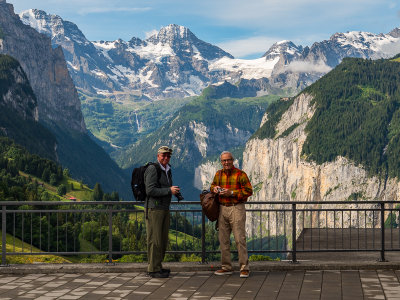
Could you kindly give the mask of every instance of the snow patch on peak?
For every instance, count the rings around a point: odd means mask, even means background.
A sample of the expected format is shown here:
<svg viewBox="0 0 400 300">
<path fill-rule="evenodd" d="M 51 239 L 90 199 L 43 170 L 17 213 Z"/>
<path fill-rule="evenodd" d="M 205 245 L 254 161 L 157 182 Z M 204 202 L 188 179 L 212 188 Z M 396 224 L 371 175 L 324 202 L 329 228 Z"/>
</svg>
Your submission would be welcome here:
<svg viewBox="0 0 400 300">
<path fill-rule="evenodd" d="M 357 49 L 362 50 L 371 50 L 377 54 L 371 58 L 389 57 L 394 55 L 400 52 L 400 38 L 394 36 L 390 34 L 375 34 L 367 32 L 355 31 L 343 33 L 337 33 L 331 37 L 331 40 L 336 41 L 344 46 L 351 46 Z"/>
<path fill-rule="evenodd" d="M 108 50 L 106 51 L 116 48 L 116 45 L 117 41 L 96 41 L 92 42 L 97 49 L 104 50 Z"/>
<path fill-rule="evenodd" d="M 19 16 L 23 24 L 33 27 L 37 31 L 53 37 L 53 32 L 52 28 L 51 23 L 57 23 L 62 24 L 62 19 L 55 15 L 48 15 L 43 11 L 35 9 L 30 9 L 24 11 L 19 14 Z"/>
<path fill-rule="evenodd" d="M 242 75 L 241 78 L 246 79 L 259 79 L 263 78 L 270 77 L 275 64 L 279 61 L 279 56 L 271 60 L 267 60 L 264 58 L 260 58 L 251 60 L 237 59 L 233 59 L 226 57 L 224 57 L 209 64 L 209 71 L 228 70 L 226 71 L 236 72 L 240 71 Z"/>
<path fill-rule="evenodd" d="M 160 43 L 155 44 L 149 43 L 146 45 L 140 46 L 133 48 L 129 48 L 129 52 L 130 51 L 137 54 L 140 58 L 149 60 L 157 64 L 161 63 L 161 60 L 165 57 L 175 56 L 175 53 L 171 47 L 171 46 Z"/>
<path fill-rule="evenodd" d="M 160 32 L 167 32 L 178 33 L 181 38 L 184 38 L 188 30 L 186 27 L 179 25 L 173 24 L 169 24 L 169 25 L 161 29 Z"/>
<path fill-rule="evenodd" d="M 298 55 L 300 55 L 304 47 L 300 46 L 296 46 L 293 42 L 287 40 L 283 40 L 272 45 L 270 48 L 263 56 L 269 60 L 273 59 L 278 56 L 282 54 L 288 54 L 293 56 Z"/>
</svg>

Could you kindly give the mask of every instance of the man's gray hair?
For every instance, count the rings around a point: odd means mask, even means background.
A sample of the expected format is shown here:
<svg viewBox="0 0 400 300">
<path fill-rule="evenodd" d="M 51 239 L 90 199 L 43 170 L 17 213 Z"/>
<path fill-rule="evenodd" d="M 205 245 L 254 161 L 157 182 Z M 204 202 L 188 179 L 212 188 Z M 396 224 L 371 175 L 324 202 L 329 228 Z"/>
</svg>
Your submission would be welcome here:
<svg viewBox="0 0 400 300">
<path fill-rule="evenodd" d="M 226 154 L 230 154 L 233 160 L 234 158 L 234 157 L 232 153 L 228 151 L 223 151 L 220 155 L 220 160 L 222 156 L 222 155 Z"/>
</svg>

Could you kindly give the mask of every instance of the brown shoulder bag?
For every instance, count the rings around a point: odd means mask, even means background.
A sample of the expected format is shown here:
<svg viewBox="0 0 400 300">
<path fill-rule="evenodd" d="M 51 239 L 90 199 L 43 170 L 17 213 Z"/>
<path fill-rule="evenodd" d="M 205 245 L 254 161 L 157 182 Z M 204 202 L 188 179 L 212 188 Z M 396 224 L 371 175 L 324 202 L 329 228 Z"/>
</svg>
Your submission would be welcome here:
<svg viewBox="0 0 400 300">
<path fill-rule="evenodd" d="M 214 221 L 218 220 L 219 215 L 220 205 L 218 199 L 218 194 L 205 190 L 200 194 L 200 200 L 202 208 L 202 209 L 204 213 L 210 221 L 214 222 Z M 221 177 L 221 171 L 217 171 L 219 172 L 219 183 L 220 185 Z"/>
</svg>

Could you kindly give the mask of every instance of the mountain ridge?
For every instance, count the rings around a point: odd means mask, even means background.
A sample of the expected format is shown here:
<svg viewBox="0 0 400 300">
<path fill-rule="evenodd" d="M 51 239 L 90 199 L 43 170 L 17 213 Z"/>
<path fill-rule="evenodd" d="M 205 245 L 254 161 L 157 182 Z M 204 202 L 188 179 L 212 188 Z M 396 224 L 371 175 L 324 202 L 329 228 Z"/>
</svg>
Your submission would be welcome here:
<svg viewBox="0 0 400 300">
<path fill-rule="evenodd" d="M 2 1 L 0 5 L 0 26 L 2 33 L 0 40 L 0 54 L 8 54 L 17 60 L 26 74 L 30 85 L 37 100 L 38 120 L 42 126 L 44 125 L 52 134 L 56 141 L 52 146 L 56 153 L 52 158 L 69 169 L 72 175 L 91 185 L 100 182 L 104 189 L 111 192 L 117 189 L 124 198 L 130 197 L 128 175 L 122 171 L 110 157 L 106 154 L 104 150 L 89 138 L 83 117 L 77 91 L 71 78 L 63 52 L 62 47 L 53 48 L 49 37 L 39 33 L 31 27 L 23 24 L 18 16 L 14 12 L 13 5 Z M 10 116 L 4 115 L 1 120 L 7 120 L 9 129 L 15 124 L 8 120 Z"/>
<path fill-rule="evenodd" d="M 49 15 L 42 11 L 30 10 L 20 14 L 21 20 L 52 37 L 53 44 L 62 46 L 69 64 L 69 70 L 78 88 L 91 93 L 99 93 L 119 99 L 142 99 L 155 100 L 200 95 L 202 90 L 211 84 L 220 84 L 226 81 L 235 84 L 243 79 L 269 81 L 274 91 L 290 90 L 293 95 L 312 83 L 336 66 L 346 56 L 377 59 L 395 54 L 396 48 L 400 53 L 400 29 L 396 28 L 387 34 L 374 34 L 360 31 L 334 34 L 327 40 L 316 42 L 310 47 L 297 46 L 292 41 L 280 41 L 271 46 L 260 59 L 250 60 L 234 59 L 232 55 L 215 46 L 200 40 L 187 28 L 173 24 L 161 28 L 159 32 L 144 40 L 134 37 L 128 42 L 122 40 L 89 42 L 79 30 L 78 44 L 73 42 L 76 31 L 70 32 L 61 28 L 63 23 L 70 24 L 59 16 Z M 45 30 L 37 24 L 51 19 L 58 21 L 51 27 L 60 29 Z M 271 89 L 262 89 L 259 84 L 254 93 L 271 94 Z M 115 94 L 113 91 L 124 92 Z M 87 53 L 89 58 L 82 54 Z"/>
</svg>

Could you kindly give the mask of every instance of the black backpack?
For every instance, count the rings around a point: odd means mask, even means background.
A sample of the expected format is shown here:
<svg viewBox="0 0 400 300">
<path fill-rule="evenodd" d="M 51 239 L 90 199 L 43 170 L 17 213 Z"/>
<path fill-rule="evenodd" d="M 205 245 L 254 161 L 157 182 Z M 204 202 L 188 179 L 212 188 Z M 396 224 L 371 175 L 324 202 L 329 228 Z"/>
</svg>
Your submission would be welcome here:
<svg viewBox="0 0 400 300">
<path fill-rule="evenodd" d="M 156 167 L 158 179 L 159 180 L 161 176 L 161 169 L 158 163 L 154 163 L 150 162 L 144 165 L 137 168 L 134 168 L 132 172 L 131 183 L 132 190 L 134 197 L 136 201 L 145 201 L 147 196 L 146 193 L 144 181 L 144 174 L 146 170 L 150 165 L 154 165 Z"/>
</svg>

